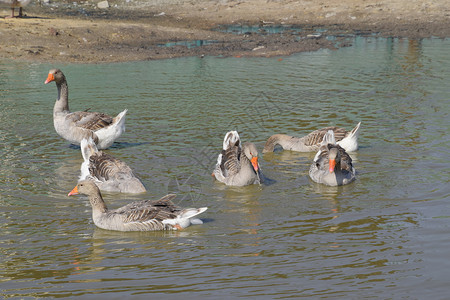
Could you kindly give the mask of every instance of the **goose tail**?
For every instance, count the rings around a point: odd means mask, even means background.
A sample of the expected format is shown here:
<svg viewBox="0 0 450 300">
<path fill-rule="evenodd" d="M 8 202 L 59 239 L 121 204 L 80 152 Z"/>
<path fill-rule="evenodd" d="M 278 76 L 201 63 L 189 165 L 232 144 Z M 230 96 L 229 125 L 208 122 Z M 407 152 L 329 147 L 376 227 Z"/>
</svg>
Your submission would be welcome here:
<svg viewBox="0 0 450 300">
<path fill-rule="evenodd" d="M 360 131 L 360 127 L 361 123 L 360 121 L 346 136 L 346 137 L 337 143 L 339 145 L 343 148 L 348 152 L 353 152 L 357 150 L 358 148 L 358 139 Z"/>
<path fill-rule="evenodd" d="M 83 158 L 86 161 L 88 161 L 90 156 L 98 152 L 98 151 L 97 147 L 92 138 L 93 137 L 89 137 L 88 139 L 85 138 L 81 140 L 80 146 Z"/>
<path fill-rule="evenodd" d="M 80 143 L 81 153 L 82 151 L 82 156 L 84 160 L 81 166 L 81 173 L 79 179 L 79 180 L 83 180 L 88 178 L 90 175 L 89 167 L 90 163 L 89 158 L 94 154 L 98 152 L 97 146 L 96 145 L 91 136 L 87 139 L 82 139 Z"/>
<path fill-rule="evenodd" d="M 240 139 L 239 135 L 237 131 L 230 131 L 226 133 L 223 143 L 223 150 L 227 150 L 229 148 L 230 144 L 234 145 L 239 142 L 239 147 L 240 145 Z"/>
<path fill-rule="evenodd" d="M 321 145 L 334 144 L 332 145 L 336 144 L 334 133 L 332 130 L 328 130 L 328 131 L 324 136 Z"/>
<path fill-rule="evenodd" d="M 203 221 L 198 218 L 193 218 L 196 216 L 206 211 L 208 207 L 203 207 L 199 208 L 190 208 L 184 209 L 178 217 L 178 221 L 177 223 L 183 228 L 187 227 L 192 224 L 193 225 L 198 225 L 203 224 Z"/>
<path fill-rule="evenodd" d="M 117 125 L 115 126 L 122 126 L 122 123 L 123 125 L 125 121 L 125 117 L 128 110 L 126 109 L 120 113 L 114 118 L 114 122 L 113 123 Z"/>
</svg>

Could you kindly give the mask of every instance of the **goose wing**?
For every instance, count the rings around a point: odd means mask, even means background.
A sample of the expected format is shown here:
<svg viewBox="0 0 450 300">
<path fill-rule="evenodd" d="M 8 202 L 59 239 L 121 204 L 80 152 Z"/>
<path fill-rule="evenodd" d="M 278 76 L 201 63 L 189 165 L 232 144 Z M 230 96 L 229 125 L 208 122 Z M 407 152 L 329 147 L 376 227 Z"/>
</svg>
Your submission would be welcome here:
<svg viewBox="0 0 450 300">
<path fill-rule="evenodd" d="M 226 150 L 222 150 L 221 155 L 222 153 L 222 159 L 220 167 L 225 178 L 226 177 L 231 176 L 238 173 L 239 172 L 241 167 L 240 159 L 241 151 L 240 142 L 238 139 L 238 141 L 234 143 L 235 144 L 230 143 Z"/>
<path fill-rule="evenodd" d="M 104 128 L 110 125 L 114 122 L 114 118 L 106 114 L 94 112 L 82 111 L 74 112 L 69 114 L 66 118 L 73 122 L 75 122 L 76 126 L 94 131 Z"/>
<path fill-rule="evenodd" d="M 169 194 L 160 199 L 156 201 L 149 201 L 151 200 L 133 202 L 112 212 L 116 214 L 121 214 L 124 216 L 123 223 L 140 222 L 146 222 L 151 220 L 155 220 L 161 222 L 164 220 L 176 218 L 180 211 L 181 213 L 181 208 L 175 205 L 172 201 L 176 196 L 175 194 Z"/>
<path fill-rule="evenodd" d="M 314 161 L 318 169 L 326 169 L 328 166 L 328 161 L 329 163 L 328 156 L 328 146 L 326 145 L 322 145 L 319 149 L 319 150 L 315 156 Z"/>
<path fill-rule="evenodd" d="M 353 167 L 352 164 L 352 160 L 350 156 L 345 150 L 345 149 L 338 145 L 337 145 L 340 155 L 340 160 L 341 170 L 346 170 L 350 172 L 352 172 Z"/>
<path fill-rule="evenodd" d="M 305 145 L 309 146 L 318 145 L 322 142 L 324 135 L 331 129 L 334 133 L 335 140 L 338 141 L 342 140 L 346 135 L 347 131 L 343 128 L 332 126 L 316 130 L 304 137 L 304 141 Z"/>
<path fill-rule="evenodd" d="M 112 156 L 102 151 L 99 151 L 89 157 L 89 171 L 90 175 L 99 179 L 109 180 L 115 175 L 119 173 L 132 174 L 131 168 L 126 164 L 120 160 L 115 158 Z"/>
</svg>

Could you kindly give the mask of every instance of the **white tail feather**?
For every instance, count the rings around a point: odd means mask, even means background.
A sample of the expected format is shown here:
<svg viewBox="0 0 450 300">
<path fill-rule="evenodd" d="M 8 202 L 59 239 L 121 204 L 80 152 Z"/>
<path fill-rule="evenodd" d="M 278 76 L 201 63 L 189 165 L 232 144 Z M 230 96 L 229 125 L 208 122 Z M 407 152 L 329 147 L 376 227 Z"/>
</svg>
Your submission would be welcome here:
<svg viewBox="0 0 450 300">
<path fill-rule="evenodd" d="M 180 215 L 179 214 L 179 218 L 188 219 L 189 219 L 197 215 L 202 213 L 207 210 L 207 207 L 204 207 L 200 208 L 190 208 L 184 209 Z"/>
<path fill-rule="evenodd" d="M 336 144 L 334 133 L 332 130 L 328 130 L 328 131 L 324 136 L 321 145 L 334 144 Z"/>
<path fill-rule="evenodd" d="M 353 152 L 357 150 L 358 148 L 358 142 L 359 132 L 361 122 L 359 122 L 354 129 L 353 129 L 348 133 L 346 137 L 337 143 L 339 145 L 343 148 L 348 152 Z"/>
<path fill-rule="evenodd" d="M 222 154 L 219 154 L 217 161 L 216 166 L 220 167 L 220 166 L 222 162 L 222 156 L 223 158 Z"/>
<path fill-rule="evenodd" d="M 88 178 L 89 175 L 90 177 L 89 166 L 89 159 L 91 155 L 95 154 L 98 150 L 92 138 L 90 136 L 89 139 L 84 139 L 80 142 L 80 146 L 82 154 L 84 160 L 81 166 L 81 173 L 79 177 L 79 180 L 83 180 Z"/>
<path fill-rule="evenodd" d="M 174 219 L 166 219 L 161 222 L 164 224 L 169 224 L 173 226 L 177 225 L 183 227 L 181 228 L 185 228 L 193 224 L 201 224 L 203 223 L 200 219 L 196 218 L 192 218 L 203 212 L 207 210 L 207 207 L 203 207 L 201 208 L 189 208 L 185 209 Z"/>
<path fill-rule="evenodd" d="M 110 125 L 106 127 L 100 129 L 95 132 L 99 140 L 97 145 L 99 149 L 105 149 L 112 145 L 117 138 L 125 131 L 125 116 L 128 110 L 126 109 L 120 113 L 114 118 L 114 122 Z"/>
<path fill-rule="evenodd" d="M 91 155 L 98 152 L 98 150 L 91 136 L 87 139 L 83 139 L 80 144 L 80 146 L 83 158 L 85 161 L 88 160 Z"/>
<path fill-rule="evenodd" d="M 361 123 L 360 121 L 355 127 L 355 128 L 350 131 L 347 137 L 353 138 L 353 137 L 357 138 L 359 135 L 359 131 Z"/>
<path fill-rule="evenodd" d="M 119 123 L 123 123 L 125 119 L 123 118 L 126 114 L 127 113 L 127 109 L 126 109 L 120 113 L 114 118 L 114 122 L 117 122 L 119 125 Z"/>
<path fill-rule="evenodd" d="M 239 135 L 237 131 L 230 131 L 226 133 L 223 143 L 223 150 L 227 150 L 230 144 L 230 143 L 235 144 L 238 140 L 239 142 L 240 138 Z"/>
</svg>

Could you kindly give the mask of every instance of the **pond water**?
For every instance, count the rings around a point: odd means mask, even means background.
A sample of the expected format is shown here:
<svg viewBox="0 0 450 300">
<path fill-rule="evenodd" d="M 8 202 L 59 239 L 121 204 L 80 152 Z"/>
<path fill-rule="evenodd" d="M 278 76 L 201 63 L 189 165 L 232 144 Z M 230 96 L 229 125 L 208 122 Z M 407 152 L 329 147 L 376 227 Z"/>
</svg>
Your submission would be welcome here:
<svg viewBox="0 0 450 300">
<path fill-rule="evenodd" d="M 449 294 L 450 260 L 449 109 L 450 97 L 450 39 L 407 40 L 356 37 L 351 47 L 271 58 L 237 58 L 197 57 L 130 63 L 95 65 L 22 63 L 11 61 L 0 61 L 1 174 L 0 179 L 0 296 L 5 297 L 86 297 L 105 298 L 157 296 L 172 299 L 191 297 L 212 298 L 256 297 L 277 298 L 304 297 L 363 298 L 446 298 Z M 79 148 L 68 144 L 53 131 L 52 115 L 56 89 L 55 84 L 44 85 L 48 69 L 60 67 L 67 76 L 70 93 L 70 106 L 73 111 L 87 109 L 115 114 L 127 107 L 127 130 L 107 152 L 127 162 L 146 185 L 148 193 L 137 195 L 103 193 L 110 208 L 122 206 L 131 200 L 156 199 L 170 192 L 178 193 L 175 203 L 192 207 L 209 206 L 208 211 L 201 215 L 205 223 L 179 232 L 124 233 L 101 230 L 92 223 L 90 206 L 85 196 L 67 197 L 67 193 L 75 186 L 82 160 Z M 225 132 L 237 129 L 243 141 L 253 141 L 260 151 L 269 135 L 280 133 L 300 136 L 330 124 L 352 129 L 361 120 L 360 150 L 353 155 L 358 174 L 355 183 L 342 187 L 328 187 L 312 183 L 307 175 L 314 154 L 279 151 L 259 156 L 262 170 L 271 181 L 269 185 L 232 188 L 213 181 L 211 175 Z"/>
</svg>

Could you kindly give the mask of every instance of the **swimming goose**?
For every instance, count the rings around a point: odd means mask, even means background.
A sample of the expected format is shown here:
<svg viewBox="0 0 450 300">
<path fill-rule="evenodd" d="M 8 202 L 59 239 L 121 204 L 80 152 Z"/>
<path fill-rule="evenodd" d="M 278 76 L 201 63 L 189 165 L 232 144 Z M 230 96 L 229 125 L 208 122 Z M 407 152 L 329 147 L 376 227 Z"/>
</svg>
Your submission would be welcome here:
<svg viewBox="0 0 450 300">
<path fill-rule="evenodd" d="M 240 137 L 236 131 L 230 131 L 225 136 L 223 143 L 223 149 L 219 155 L 215 168 L 212 175 L 219 181 L 225 183 L 226 185 L 239 186 L 243 186 L 253 184 L 261 184 L 260 168 L 258 162 L 258 152 L 255 145 L 252 143 L 244 143 L 241 149 Z"/>
<path fill-rule="evenodd" d="M 355 180 L 355 174 L 356 172 L 352 164 L 352 160 L 343 147 L 336 144 L 333 131 L 329 130 L 324 136 L 324 137 L 319 150 L 315 156 L 314 160 L 310 167 L 309 175 L 312 180 L 316 182 L 331 186 L 345 185 Z"/>
<path fill-rule="evenodd" d="M 133 173 L 132 169 L 127 164 L 120 160 L 115 158 L 111 155 L 98 150 L 92 138 L 81 140 L 81 150 L 84 161 L 81 166 L 81 173 L 79 181 L 87 179 L 92 179 L 102 192 L 103 191 L 129 193 L 142 193 L 146 191 L 145 187 L 137 177 Z"/>
<path fill-rule="evenodd" d="M 11 18 L 15 18 L 14 12 L 16 7 L 19 7 L 19 13 L 17 17 L 21 18 L 22 16 L 23 18 L 23 11 L 22 7 L 27 5 L 32 1 L 30 0 L 0 0 L 1 3 L 9 4 L 11 8 Z"/>
<path fill-rule="evenodd" d="M 178 230 L 183 229 L 193 224 L 202 224 L 201 220 L 193 217 L 207 210 L 207 207 L 197 208 L 188 208 L 184 209 L 175 205 L 172 201 L 177 195 L 171 194 L 167 195 L 158 200 L 154 201 L 148 200 L 132 202 L 125 206 L 114 210 L 108 210 L 108 209 L 97 186 L 91 180 L 85 180 L 80 182 L 68 195 L 69 196 L 80 194 L 87 195 L 92 207 L 92 216 L 94 224 L 98 227 L 106 230 L 127 231 L 146 231 L 169 230 Z"/>
<path fill-rule="evenodd" d="M 283 134 L 274 134 L 267 140 L 262 153 L 273 152 L 276 145 L 280 145 L 284 150 L 288 150 L 302 152 L 311 152 L 318 151 L 324 136 L 329 130 L 333 131 L 338 145 L 344 148 L 348 152 L 355 152 L 358 148 L 358 142 L 359 130 L 361 122 L 359 122 L 354 129 L 348 132 L 344 128 L 336 127 L 328 127 L 316 130 L 301 138 L 291 136 Z"/>
<path fill-rule="evenodd" d="M 98 149 L 105 149 L 112 145 L 114 141 L 125 131 L 125 115 L 127 110 L 123 111 L 114 118 L 105 114 L 85 111 L 70 112 L 68 102 L 68 87 L 66 79 L 62 71 L 58 69 L 51 69 L 45 82 L 45 84 L 55 81 L 58 92 L 58 97 L 55 103 L 53 112 L 54 126 L 57 133 L 62 137 L 72 143 L 79 145 L 82 139 L 91 137 L 97 145 Z"/>
</svg>

